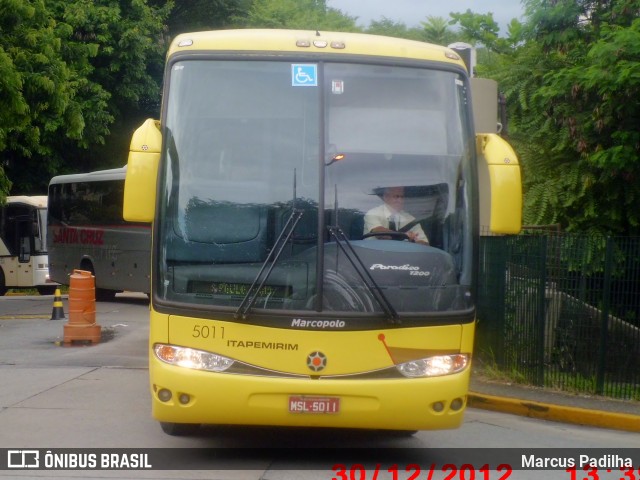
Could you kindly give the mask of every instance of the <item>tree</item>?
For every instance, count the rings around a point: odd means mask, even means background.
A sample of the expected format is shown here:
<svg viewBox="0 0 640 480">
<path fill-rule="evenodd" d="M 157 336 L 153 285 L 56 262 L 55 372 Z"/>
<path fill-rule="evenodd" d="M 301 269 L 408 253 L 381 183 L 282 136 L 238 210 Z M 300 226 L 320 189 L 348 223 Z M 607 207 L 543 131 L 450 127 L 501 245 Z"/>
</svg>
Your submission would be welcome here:
<svg viewBox="0 0 640 480">
<path fill-rule="evenodd" d="M 148 5 L 147 0 L 76 0 L 72 2 L 58 0 L 50 3 L 55 18 L 64 19 L 74 32 L 65 42 L 67 57 L 84 60 L 72 63 L 82 75 L 86 83 L 77 100 L 82 103 L 82 110 L 85 117 L 85 131 L 82 140 L 64 150 L 68 153 L 64 165 L 74 171 L 88 171 L 99 167 L 120 166 L 125 164 L 131 133 L 143 117 L 159 115 L 160 99 L 166 44 L 164 35 L 166 18 L 174 4 L 170 1 L 154 8 Z M 96 99 L 95 92 L 105 91 L 107 98 L 104 104 L 95 105 Z M 87 155 L 90 147 L 93 154 Z"/>
<path fill-rule="evenodd" d="M 231 28 L 242 24 L 253 0 L 190 0 L 189 2 L 177 1 L 171 11 L 167 20 L 168 35 L 172 38 L 181 33 L 209 30 Z M 159 8 L 164 5 L 165 0 L 156 0 Z"/>
<path fill-rule="evenodd" d="M 153 105 L 157 110 L 163 58 L 162 34 L 163 20 L 171 3 L 160 9 L 151 9 L 144 0 L 105 0 L 98 2 L 87 0 L 0 0 L 0 59 L 2 111 L 0 115 L 0 142 L 5 174 L 13 181 L 12 193 L 43 193 L 52 175 L 73 169 L 89 170 L 101 163 L 96 148 L 105 143 L 115 122 L 134 111 Z M 7 193 L 6 182 L 0 182 L 0 197 Z M 123 151 L 119 153 L 118 165 L 126 162 Z"/>
<path fill-rule="evenodd" d="M 30 159 L 47 157 L 53 152 L 48 142 L 54 136 L 77 138 L 81 135 L 83 124 L 81 116 L 72 102 L 77 89 L 74 74 L 62 57 L 62 37 L 70 32 L 68 28 L 55 22 L 50 16 L 42 0 L 28 2 L 17 0 L 0 0 L 0 79 L 0 148 L 4 168 L 0 172 L 0 200 L 4 200 L 11 184 L 6 175 L 15 180 L 12 174 L 19 168 L 25 170 Z"/>
<path fill-rule="evenodd" d="M 403 22 L 396 22 L 383 16 L 380 20 L 372 20 L 369 25 L 364 31 L 369 34 L 381 35 L 400 38 L 404 38 L 416 40 L 424 40 L 423 32 L 418 28 L 408 28 Z"/>
<path fill-rule="evenodd" d="M 500 28 L 493 18 L 493 13 L 481 14 L 477 14 L 468 10 L 463 13 L 450 13 L 452 19 L 450 24 L 460 24 L 460 34 L 462 41 L 470 43 L 474 45 L 480 46 L 490 51 L 501 54 L 509 53 L 522 38 L 522 27 L 519 21 L 514 18 L 510 23 L 508 33 L 508 37 L 504 38 L 499 36 Z"/>
<path fill-rule="evenodd" d="M 636 0 L 587 1 L 559 0 L 550 3 L 544 0 L 527 0 L 528 21 L 524 29 L 527 40 L 491 72 L 505 91 L 509 108 L 511 138 L 522 160 L 525 182 L 525 223 L 560 223 L 570 231 L 593 231 L 602 233 L 627 235 L 640 233 L 640 215 L 636 206 L 640 200 L 640 184 L 637 180 L 640 175 L 640 114 L 635 106 L 640 92 L 640 22 L 638 18 L 640 3 Z"/>
<path fill-rule="evenodd" d="M 460 39 L 457 33 L 455 33 L 449 29 L 449 21 L 441 17 L 428 16 L 426 22 L 421 22 L 423 29 L 423 40 L 428 42 L 446 46 Z"/>
</svg>

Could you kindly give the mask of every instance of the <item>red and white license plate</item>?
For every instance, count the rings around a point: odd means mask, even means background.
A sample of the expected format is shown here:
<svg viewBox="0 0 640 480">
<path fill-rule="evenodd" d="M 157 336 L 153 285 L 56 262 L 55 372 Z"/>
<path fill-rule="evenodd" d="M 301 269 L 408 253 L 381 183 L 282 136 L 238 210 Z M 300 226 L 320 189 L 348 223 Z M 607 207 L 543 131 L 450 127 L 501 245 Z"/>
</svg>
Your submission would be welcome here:
<svg viewBox="0 0 640 480">
<path fill-rule="evenodd" d="M 289 413 L 322 414 L 332 414 L 339 413 L 340 407 L 340 399 L 337 397 L 302 396 L 289 396 Z"/>
</svg>

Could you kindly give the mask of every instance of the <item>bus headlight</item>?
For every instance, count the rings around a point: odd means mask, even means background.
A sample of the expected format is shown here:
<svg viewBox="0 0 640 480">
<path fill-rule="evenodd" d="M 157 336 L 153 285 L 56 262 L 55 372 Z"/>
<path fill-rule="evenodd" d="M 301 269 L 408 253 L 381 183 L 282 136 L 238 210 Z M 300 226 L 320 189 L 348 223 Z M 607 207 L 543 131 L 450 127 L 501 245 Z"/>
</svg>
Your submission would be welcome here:
<svg viewBox="0 0 640 480">
<path fill-rule="evenodd" d="M 154 344 L 154 352 L 157 358 L 166 363 L 186 368 L 216 372 L 222 372 L 233 366 L 234 360 L 212 353 L 185 347 L 163 344 Z"/>
<path fill-rule="evenodd" d="M 465 354 L 453 354 L 449 355 L 435 356 L 403 363 L 396 366 L 399 372 L 406 377 L 412 378 L 442 376 L 457 373 L 465 369 L 469 362 L 469 355 Z"/>
</svg>

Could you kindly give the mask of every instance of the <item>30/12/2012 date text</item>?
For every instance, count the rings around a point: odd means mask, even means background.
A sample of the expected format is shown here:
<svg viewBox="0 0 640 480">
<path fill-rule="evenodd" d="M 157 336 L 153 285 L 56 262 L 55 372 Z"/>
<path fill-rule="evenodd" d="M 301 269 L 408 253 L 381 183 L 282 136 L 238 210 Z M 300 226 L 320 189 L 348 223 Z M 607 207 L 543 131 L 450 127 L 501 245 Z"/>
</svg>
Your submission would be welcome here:
<svg viewBox="0 0 640 480">
<path fill-rule="evenodd" d="M 389 478 L 393 480 L 506 480 L 510 478 L 513 470 L 509 464 L 501 464 L 492 469 L 487 463 L 478 468 L 470 464 L 463 464 L 459 466 L 452 464 L 445 464 L 441 466 L 434 464 L 424 467 L 418 464 L 408 464 L 404 466 L 393 464 L 389 468 L 385 468 L 378 464 L 368 469 L 362 464 L 347 465 L 343 464 L 335 464 L 332 469 L 334 473 L 332 480 L 380 480 Z"/>
</svg>

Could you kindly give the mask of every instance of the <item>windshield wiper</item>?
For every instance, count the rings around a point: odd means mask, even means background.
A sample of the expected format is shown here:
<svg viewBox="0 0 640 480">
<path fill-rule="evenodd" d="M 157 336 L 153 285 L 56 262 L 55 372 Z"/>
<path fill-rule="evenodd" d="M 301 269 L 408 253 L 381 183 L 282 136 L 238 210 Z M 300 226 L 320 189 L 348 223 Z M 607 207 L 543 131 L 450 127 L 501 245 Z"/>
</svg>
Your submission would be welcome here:
<svg viewBox="0 0 640 480">
<path fill-rule="evenodd" d="M 256 302 L 258 295 L 271 273 L 281 255 L 284 248 L 291 237 L 296 227 L 304 212 L 294 208 L 270 252 L 263 263 L 261 268 L 247 292 L 238 309 L 234 315 L 236 319 L 240 317 L 245 320 L 247 314 Z"/>
<path fill-rule="evenodd" d="M 373 278 L 354 249 L 350 242 L 342 230 L 336 226 L 328 226 L 329 233 L 335 238 L 336 242 L 366 286 L 384 311 L 390 324 L 400 324 L 401 321 L 397 312 L 386 297 L 380 287 Z"/>
</svg>

